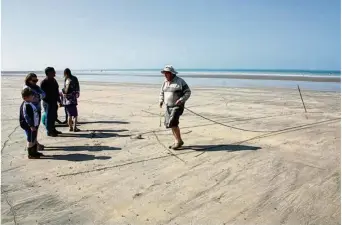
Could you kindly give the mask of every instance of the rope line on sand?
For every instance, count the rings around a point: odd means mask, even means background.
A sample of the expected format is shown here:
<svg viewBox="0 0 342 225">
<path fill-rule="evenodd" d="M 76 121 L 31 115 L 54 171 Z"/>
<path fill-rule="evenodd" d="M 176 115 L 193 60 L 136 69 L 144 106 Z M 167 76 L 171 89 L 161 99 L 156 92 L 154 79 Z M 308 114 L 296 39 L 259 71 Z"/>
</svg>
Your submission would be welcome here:
<svg viewBox="0 0 342 225">
<path fill-rule="evenodd" d="M 295 112 L 295 113 L 284 114 L 278 115 L 272 115 L 260 117 L 245 119 L 239 119 L 226 121 L 223 123 L 223 122 L 219 122 L 212 120 L 208 120 L 213 123 L 209 124 L 205 124 L 193 126 L 185 127 L 183 127 L 183 129 L 187 129 L 199 127 L 204 126 L 212 125 L 216 124 L 223 125 L 223 126 L 231 128 L 232 126 L 225 124 L 224 123 L 231 122 L 240 122 L 254 120 L 258 119 L 274 117 L 285 116 L 291 116 L 297 114 L 301 114 L 303 113 L 299 113 Z M 151 130 L 142 132 L 132 133 L 131 136 L 140 135 L 140 136 L 156 132 L 157 133 L 167 132 L 169 130 L 153 129 L 155 130 Z M 272 131 L 260 131 L 260 133 L 277 132 L 284 130 L 282 129 L 278 130 Z M 326 113 L 324 112 L 308 112 L 308 114 L 315 113 Z M 286 129 L 290 129 L 295 127 L 287 127 L 289 128 L 284 128 Z M 245 130 L 249 131 L 251 130 L 243 129 L 241 130 Z M 239 129 L 241 128 L 234 127 L 235 128 Z"/>
<path fill-rule="evenodd" d="M 154 132 L 152 133 L 155 135 L 156 139 L 160 145 L 161 145 L 173 156 L 185 163 L 187 163 L 185 161 L 175 154 L 169 149 L 168 150 L 167 146 L 164 145 L 159 139 L 156 133 Z"/>
<path fill-rule="evenodd" d="M 148 161 L 163 159 L 175 156 L 182 155 L 187 155 L 193 153 L 200 152 L 202 152 L 194 157 L 198 157 L 206 152 L 205 150 L 213 149 L 218 147 L 218 146 L 213 146 L 203 149 L 184 152 L 179 153 L 174 155 L 170 154 L 160 156 L 151 158 L 134 161 L 128 162 L 121 164 L 112 165 L 95 169 L 65 174 L 61 174 L 56 176 L 57 177 L 65 177 L 72 176 L 89 173 L 94 172 L 102 171 L 115 168 L 118 168 L 144 162 L 150 162 Z M 259 135 L 251 138 L 233 143 L 232 144 L 240 145 L 241 144 L 248 141 L 264 138 L 281 134 L 285 133 L 292 132 L 309 128 L 319 125 L 330 123 L 338 120 L 341 118 L 336 118 L 328 120 L 312 123 L 290 128 L 286 128 L 277 132 Z M 225 145 L 223 144 L 219 147 L 227 146 L 229 146 L 230 145 Z"/>
<path fill-rule="evenodd" d="M 183 107 L 187 110 L 195 115 L 196 115 L 204 119 L 220 125 L 233 129 L 240 130 L 240 131 L 253 132 L 263 133 L 270 132 L 277 132 L 277 130 L 252 130 L 240 128 L 228 125 L 211 119 L 207 117 L 201 115 L 193 111 L 186 107 Z"/>
</svg>

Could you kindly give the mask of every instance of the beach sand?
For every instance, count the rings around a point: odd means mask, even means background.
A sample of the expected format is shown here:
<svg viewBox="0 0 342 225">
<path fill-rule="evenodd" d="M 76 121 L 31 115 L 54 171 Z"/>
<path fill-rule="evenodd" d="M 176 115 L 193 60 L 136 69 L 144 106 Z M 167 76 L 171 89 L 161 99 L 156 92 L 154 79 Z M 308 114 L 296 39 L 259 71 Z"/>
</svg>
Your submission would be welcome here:
<svg viewBox="0 0 342 225">
<path fill-rule="evenodd" d="M 340 93 L 303 91 L 303 97 L 308 111 L 305 115 L 297 89 L 192 88 L 192 95 L 186 106 L 193 111 L 209 118 L 234 127 L 261 132 L 242 131 L 218 125 L 185 111 L 180 124 L 185 144 L 185 150 L 171 151 L 166 147 L 173 142 L 171 133 L 160 125 L 160 110 L 158 104 L 159 86 L 150 85 L 82 83 L 79 107 L 81 133 L 69 133 L 67 127 L 59 127 L 64 137 L 53 138 L 45 136 L 45 130 L 42 125 L 39 134 L 40 142 L 49 147 L 44 153 L 50 157 L 39 160 L 27 160 L 24 133 L 18 125 L 18 112 L 21 101 L 20 94 L 23 78 L 2 77 L 2 139 L 2 177 L 1 204 L 2 224 L 49 224 L 53 225 L 86 224 L 192 224 L 196 225 L 243 224 L 273 225 L 278 224 L 340 224 Z M 142 139 L 135 139 L 137 135 L 142 133 Z M 64 111 L 60 109 L 59 114 L 64 118 Z"/>
</svg>

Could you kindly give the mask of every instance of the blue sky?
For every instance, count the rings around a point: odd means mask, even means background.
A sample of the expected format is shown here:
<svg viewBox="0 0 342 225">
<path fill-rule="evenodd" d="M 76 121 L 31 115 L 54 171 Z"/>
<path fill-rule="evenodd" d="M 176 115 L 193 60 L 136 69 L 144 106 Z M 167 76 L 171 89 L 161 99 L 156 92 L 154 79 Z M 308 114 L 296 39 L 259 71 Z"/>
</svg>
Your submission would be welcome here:
<svg viewBox="0 0 342 225">
<path fill-rule="evenodd" d="M 41 70 L 50 65 L 58 69 L 68 67 L 72 69 L 147 68 L 160 68 L 167 64 L 172 64 L 177 68 L 271 69 L 325 69 L 340 70 L 341 60 L 340 0 L 255 0 L 251 1 L 231 0 L 68 0 L 2 0 L 2 26 L 1 30 L 2 40 L 2 70 Z"/>
</svg>

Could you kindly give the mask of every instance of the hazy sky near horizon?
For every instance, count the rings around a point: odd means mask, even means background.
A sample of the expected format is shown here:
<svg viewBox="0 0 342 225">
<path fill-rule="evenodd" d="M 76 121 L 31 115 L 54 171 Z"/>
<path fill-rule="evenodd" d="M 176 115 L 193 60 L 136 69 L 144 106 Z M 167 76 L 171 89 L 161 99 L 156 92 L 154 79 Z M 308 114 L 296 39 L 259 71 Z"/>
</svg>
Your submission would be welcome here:
<svg viewBox="0 0 342 225">
<path fill-rule="evenodd" d="M 160 68 L 167 64 L 172 64 L 177 68 L 280 69 L 302 69 L 339 70 L 341 65 L 341 31 L 340 0 L 288 0 L 284 1 L 266 0 L 243 1 L 237 0 L 60 0 L 2 0 L 1 12 L 2 16 L 1 29 L 1 70 L 42 70 L 47 66 L 53 66 L 58 69 L 69 67 L 73 69 Z"/>
</svg>

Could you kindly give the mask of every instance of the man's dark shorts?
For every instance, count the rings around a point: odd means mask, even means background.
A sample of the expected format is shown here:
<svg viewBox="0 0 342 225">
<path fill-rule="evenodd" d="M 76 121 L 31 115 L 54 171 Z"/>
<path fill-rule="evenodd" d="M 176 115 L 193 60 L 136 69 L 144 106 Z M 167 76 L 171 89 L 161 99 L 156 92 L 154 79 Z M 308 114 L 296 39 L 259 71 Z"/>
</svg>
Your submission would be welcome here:
<svg viewBox="0 0 342 225">
<path fill-rule="evenodd" d="M 166 108 L 165 117 L 165 121 L 164 123 L 167 129 L 168 128 L 178 127 L 179 123 L 180 116 L 182 115 L 184 111 L 184 107 L 182 106 L 177 106 L 171 107 L 167 106 Z"/>
</svg>

